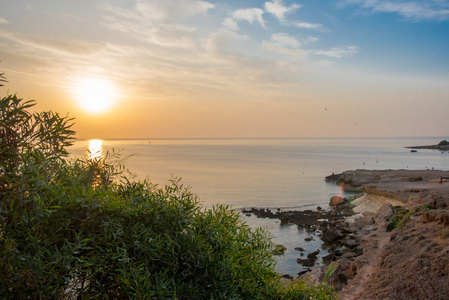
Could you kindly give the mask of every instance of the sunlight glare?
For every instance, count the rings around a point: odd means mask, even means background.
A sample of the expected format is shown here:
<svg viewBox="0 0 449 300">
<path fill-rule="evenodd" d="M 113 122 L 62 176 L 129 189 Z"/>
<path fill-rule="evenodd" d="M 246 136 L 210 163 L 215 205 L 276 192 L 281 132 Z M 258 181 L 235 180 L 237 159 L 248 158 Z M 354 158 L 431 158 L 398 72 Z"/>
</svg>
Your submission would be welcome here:
<svg viewBox="0 0 449 300">
<path fill-rule="evenodd" d="M 105 111 L 111 107 L 118 97 L 118 92 L 116 87 L 114 83 L 108 79 L 97 77 L 89 77 L 78 80 L 75 84 L 73 90 L 75 98 L 79 103 L 86 111 L 90 113 L 97 114 Z"/>
<path fill-rule="evenodd" d="M 89 159 L 92 160 L 97 160 L 102 158 L 103 152 L 102 145 L 103 141 L 98 139 L 93 139 L 95 140 L 89 140 Z"/>
</svg>

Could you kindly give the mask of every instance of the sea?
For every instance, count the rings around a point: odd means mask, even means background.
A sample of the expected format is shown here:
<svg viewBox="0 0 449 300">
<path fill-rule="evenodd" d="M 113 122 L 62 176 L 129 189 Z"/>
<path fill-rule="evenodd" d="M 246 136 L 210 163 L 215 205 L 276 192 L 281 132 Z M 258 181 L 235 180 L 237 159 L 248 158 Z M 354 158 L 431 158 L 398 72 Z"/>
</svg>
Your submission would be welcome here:
<svg viewBox="0 0 449 300">
<path fill-rule="evenodd" d="M 137 180 L 146 179 L 161 186 L 169 184 L 171 179 L 178 178 L 198 196 L 203 207 L 207 210 L 218 204 L 226 205 L 240 212 L 245 208 L 266 208 L 274 210 L 314 210 L 319 206 L 327 210 L 330 197 L 344 193 L 340 187 L 332 183 L 325 183 L 325 176 L 349 170 L 362 169 L 376 169 L 449 170 L 449 153 L 435 150 L 420 150 L 413 152 L 405 147 L 436 144 L 446 137 L 397 137 L 395 138 L 265 138 L 213 139 L 158 139 L 76 140 L 69 150 L 71 156 L 103 156 L 109 153 L 119 153 L 123 165 L 135 175 Z M 270 232 L 273 242 L 287 248 L 284 255 L 274 257 L 276 271 L 283 275 L 295 276 L 305 269 L 295 261 L 301 254 L 294 248 L 301 247 L 308 253 L 320 249 L 317 264 L 322 264 L 321 257 L 329 254 L 316 236 L 311 242 L 303 240 L 313 235 L 294 225 L 281 225 L 278 219 L 262 219 L 242 213 L 242 221 L 253 227 L 263 227 Z"/>
</svg>

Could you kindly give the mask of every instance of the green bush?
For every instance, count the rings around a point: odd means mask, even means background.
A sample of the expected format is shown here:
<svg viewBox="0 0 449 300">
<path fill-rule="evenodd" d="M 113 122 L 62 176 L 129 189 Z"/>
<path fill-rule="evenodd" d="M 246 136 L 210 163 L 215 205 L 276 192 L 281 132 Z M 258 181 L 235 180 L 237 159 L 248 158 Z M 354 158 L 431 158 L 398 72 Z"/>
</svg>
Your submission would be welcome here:
<svg viewBox="0 0 449 300">
<path fill-rule="evenodd" d="M 449 142 L 447 140 L 443 140 L 439 142 L 438 146 L 442 146 L 449 145 Z"/>
<path fill-rule="evenodd" d="M 332 289 L 325 285 L 313 287 L 304 282 L 283 283 L 274 271 L 272 252 L 274 248 L 268 232 L 261 229 L 253 230 L 241 221 L 239 213 L 220 205 L 208 210 L 202 208 L 196 196 L 176 178 L 163 188 L 146 181 L 132 181 L 126 177 L 119 166 L 110 162 L 109 158 L 91 159 L 86 158 L 68 159 L 66 149 L 70 144 L 74 132 L 70 129 L 72 120 L 51 112 L 30 114 L 26 111 L 33 106 L 34 102 L 24 102 L 15 96 L 1 98 L 0 110 L 0 299 L 98 299 L 152 299 L 335 299 Z"/>
</svg>

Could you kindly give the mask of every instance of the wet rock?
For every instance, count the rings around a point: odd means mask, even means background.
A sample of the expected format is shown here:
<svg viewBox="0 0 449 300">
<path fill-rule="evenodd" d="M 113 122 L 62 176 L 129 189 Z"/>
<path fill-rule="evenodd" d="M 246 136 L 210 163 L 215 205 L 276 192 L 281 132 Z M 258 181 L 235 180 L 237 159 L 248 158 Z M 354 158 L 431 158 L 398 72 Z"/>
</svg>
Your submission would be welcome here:
<svg viewBox="0 0 449 300">
<path fill-rule="evenodd" d="M 275 247 L 276 248 L 272 250 L 272 254 L 275 255 L 283 255 L 287 249 L 287 248 L 282 245 L 278 244 L 276 244 Z"/>
<path fill-rule="evenodd" d="M 295 250 L 300 251 L 305 251 L 305 249 L 301 247 L 296 247 Z"/>
<path fill-rule="evenodd" d="M 315 260 L 317 257 L 317 256 L 320 252 L 320 251 L 318 248 L 317 250 L 308 254 L 307 253 L 307 258 L 312 259 L 314 258 Z"/>
<path fill-rule="evenodd" d="M 340 230 L 331 230 L 333 229 L 326 231 L 321 238 L 324 242 L 329 243 L 330 243 L 334 242 L 343 238 L 344 236 Z"/>
<path fill-rule="evenodd" d="M 298 257 L 297 262 L 300 264 L 305 267 L 313 267 L 315 263 L 316 259 L 316 257 L 314 258 L 309 258 L 303 259 L 299 258 Z"/>
<path fill-rule="evenodd" d="M 298 273 L 298 276 L 301 276 L 311 271 L 311 269 L 307 269 Z"/>
<path fill-rule="evenodd" d="M 335 251 L 334 249 L 334 255 L 338 257 L 342 256 L 343 253 L 342 252 L 340 249 L 336 249 Z"/>
<path fill-rule="evenodd" d="M 330 254 L 322 257 L 323 263 L 327 265 L 328 264 L 329 264 L 334 260 L 335 256 L 334 254 Z"/>
<path fill-rule="evenodd" d="M 347 198 L 344 198 L 340 196 L 334 196 L 330 198 L 330 200 L 329 205 L 332 206 L 336 206 L 344 204 L 348 202 Z"/>
</svg>

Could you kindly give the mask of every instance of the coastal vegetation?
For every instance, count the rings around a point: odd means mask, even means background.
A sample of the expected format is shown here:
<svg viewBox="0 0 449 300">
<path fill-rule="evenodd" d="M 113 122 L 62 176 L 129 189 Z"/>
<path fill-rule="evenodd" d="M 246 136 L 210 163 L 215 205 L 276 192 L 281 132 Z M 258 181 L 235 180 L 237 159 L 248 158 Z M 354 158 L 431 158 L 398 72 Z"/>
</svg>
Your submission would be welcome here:
<svg viewBox="0 0 449 300">
<path fill-rule="evenodd" d="M 23 100 L 14 95 L 7 95 L 0 102 L 0 299 L 90 299 L 94 298 L 115 299 L 312 299 L 335 299 L 333 289 L 325 284 L 312 286 L 302 281 L 283 281 L 274 270 L 272 253 L 275 249 L 268 232 L 260 228 L 253 230 L 241 220 L 239 213 L 221 205 L 208 210 L 202 208 L 198 198 L 175 177 L 168 186 L 160 187 L 146 180 L 138 181 L 127 175 L 116 153 L 93 159 L 88 157 L 69 158 L 67 149 L 74 140 L 73 120 L 53 112 L 29 113 L 36 102 Z"/>
<path fill-rule="evenodd" d="M 449 142 L 447 140 L 443 140 L 439 142 L 438 146 L 444 146 L 449 145 Z"/>
</svg>

